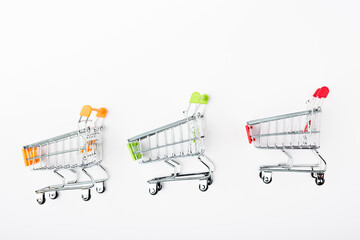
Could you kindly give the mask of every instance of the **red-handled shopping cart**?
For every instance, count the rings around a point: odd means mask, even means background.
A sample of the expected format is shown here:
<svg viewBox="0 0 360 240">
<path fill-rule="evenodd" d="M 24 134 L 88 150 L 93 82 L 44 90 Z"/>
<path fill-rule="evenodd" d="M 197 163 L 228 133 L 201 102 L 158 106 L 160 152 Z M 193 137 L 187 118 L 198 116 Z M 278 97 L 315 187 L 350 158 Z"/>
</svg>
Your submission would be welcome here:
<svg viewBox="0 0 360 240">
<path fill-rule="evenodd" d="M 320 146 L 320 123 L 322 110 L 321 107 L 325 98 L 328 97 L 329 89 L 325 86 L 316 90 L 312 99 L 307 101 L 307 110 L 278 116 L 260 119 L 247 122 L 246 128 L 249 144 L 253 143 L 256 148 L 265 149 L 280 149 L 288 158 L 287 163 L 283 163 L 276 165 L 265 165 L 260 167 L 260 176 L 267 185 L 272 181 L 272 172 L 297 172 L 310 173 L 317 185 L 323 185 L 325 181 L 324 176 L 326 169 L 326 163 L 317 150 Z M 318 164 L 309 164 L 295 165 L 293 159 L 287 150 L 305 150 L 310 150 L 314 152 L 318 159 Z"/>
</svg>

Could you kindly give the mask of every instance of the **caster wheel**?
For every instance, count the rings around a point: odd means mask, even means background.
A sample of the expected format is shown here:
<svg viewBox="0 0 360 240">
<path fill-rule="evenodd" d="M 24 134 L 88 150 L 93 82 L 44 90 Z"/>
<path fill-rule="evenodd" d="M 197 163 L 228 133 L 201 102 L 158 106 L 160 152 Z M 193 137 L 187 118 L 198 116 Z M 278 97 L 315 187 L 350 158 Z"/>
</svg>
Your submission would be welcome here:
<svg viewBox="0 0 360 240">
<path fill-rule="evenodd" d="M 323 185 L 325 183 L 325 179 L 323 178 L 316 178 L 315 181 L 315 183 L 319 186 Z"/>
<path fill-rule="evenodd" d="M 269 177 L 265 176 L 264 178 L 263 176 L 263 182 L 266 184 L 270 184 L 272 181 L 272 177 L 271 176 Z"/>
<path fill-rule="evenodd" d="M 45 198 L 45 194 L 44 193 L 40 195 L 39 195 L 36 200 L 39 205 L 43 205 L 45 203 L 46 199 Z"/>
<path fill-rule="evenodd" d="M 91 198 L 91 194 L 90 189 L 85 189 L 84 191 L 83 189 L 82 198 L 84 201 L 89 201 Z"/>
<path fill-rule="evenodd" d="M 54 200 L 55 199 L 58 197 L 58 192 L 56 191 L 51 192 L 49 194 L 49 198 Z"/>
<path fill-rule="evenodd" d="M 104 193 L 106 188 L 105 187 L 103 182 L 97 186 L 96 187 L 96 191 L 101 194 L 102 193 Z"/>
<path fill-rule="evenodd" d="M 150 187 L 149 189 L 149 193 L 152 195 L 156 195 L 158 192 L 158 186 L 157 185 L 154 187 Z"/>
<path fill-rule="evenodd" d="M 212 177 L 209 177 L 207 180 L 207 184 L 210 185 L 214 182 L 213 181 Z"/>
<path fill-rule="evenodd" d="M 162 186 L 163 188 L 162 183 L 158 182 L 156 185 L 157 191 L 158 191 L 162 190 Z"/>
<path fill-rule="evenodd" d="M 201 184 L 200 182 L 199 186 L 199 190 L 203 192 L 207 191 L 208 189 L 208 184 Z"/>
</svg>

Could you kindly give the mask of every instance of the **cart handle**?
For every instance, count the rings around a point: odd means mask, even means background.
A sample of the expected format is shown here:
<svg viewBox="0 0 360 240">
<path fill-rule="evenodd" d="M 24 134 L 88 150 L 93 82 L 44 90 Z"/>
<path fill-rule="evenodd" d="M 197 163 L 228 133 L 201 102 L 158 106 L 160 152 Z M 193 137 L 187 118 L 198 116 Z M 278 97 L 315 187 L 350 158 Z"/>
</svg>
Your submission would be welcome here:
<svg viewBox="0 0 360 240">
<path fill-rule="evenodd" d="M 196 92 L 192 93 L 189 103 L 199 103 L 199 102 L 201 98 L 201 94 L 199 92 Z"/>
<path fill-rule="evenodd" d="M 317 95 L 317 97 L 321 99 L 322 98 L 326 98 L 328 96 L 329 92 L 329 88 L 325 86 L 323 86 L 320 90 Z"/>
<path fill-rule="evenodd" d="M 91 114 L 92 111 L 96 111 L 97 112 L 96 117 L 105 118 L 105 117 L 107 113 L 107 109 L 105 108 L 100 108 L 98 109 L 90 107 L 92 106 L 86 105 L 84 105 L 80 113 L 81 116 L 89 118 Z"/>
<path fill-rule="evenodd" d="M 246 126 L 246 130 L 248 138 L 249 144 L 251 144 L 253 140 L 250 134 L 250 128 L 247 124 Z"/>
<path fill-rule="evenodd" d="M 207 104 L 209 99 L 208 95 L 206 94 L 201 95 L 199 92 L 196 92 L 192 93 L 189 103 L 202 104 Z"/>
<path fill-rule="evenodd" d="M 313 95 L 314 99 L 315 98 L 317 97 L 319 92 L 321 88 L 318 88 Z"/>
<path fill-rule="evenodd" d="M 324 98 L 326 98 L 328 96 L 329 92 L 329 88 L 325 86 L 321 87 L 323 88 L 318 88 L 315 92 L 313 96 L 314 98 L 318 97 L 319 99 Z"/>
<path fill-rule="evenodd" d="M 25 167 L 27 167 L 36 163 L 39 163 L 41 159 L 37 158 L 33 160 L 28 160 L 29 158 L 33 158 L 38 157 L 37 148 L 37 147 L 33 148 L 23 149 L 22 150 L 24 161 Z"/>
<path fill-rule="evenodd" d="M 207 104 L 209 99 L 209 96 L 207 94 L 203 94 L 200 99 L 199 102 L 199 104 Z"/>
</svg>

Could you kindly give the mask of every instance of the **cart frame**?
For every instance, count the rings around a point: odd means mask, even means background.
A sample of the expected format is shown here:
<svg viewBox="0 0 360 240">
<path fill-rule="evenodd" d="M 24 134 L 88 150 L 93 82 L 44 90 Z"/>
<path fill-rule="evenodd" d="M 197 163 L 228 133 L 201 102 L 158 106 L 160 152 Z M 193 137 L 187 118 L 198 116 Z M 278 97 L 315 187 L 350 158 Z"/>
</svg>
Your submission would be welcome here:
<svg viewBox="0 0 360 240">
<path fill-rule="evenodd" d="M 82 199 L 87 202 L 91 197 L 90 189 L 96 186 L 97 193 L 103 193 L 105 190 L 105 181 L 109 178 L 106 169 L 101 165 L 102 159 L 102 133 L 104 129 L 103 121 L 108 111 L 104 108 L 95 109 L 85 104 L 80 113 L 80 118 L 78 122 L 78 130 L 74 131 L 51 138 L 27 145 L 23 147 L 23 154 L 25 166 L 30 167 L 32 171 L 47 170 L 52 170 L 54 174 L 61 179 L 61 183 L 45 187 L 35 191 L 37 197 L 36 199 L 39 204 L 44 204 L 46 199 L 44 194 L 48 192 L 51 199 L 57 199 L 59 191 L 63 191 L 81 189 L 82 193 Z M 100 178 L 96 178 L 88 171 L 94 167 L 98 168 L 103 173 L 104 177 Z M 79 169 L 90 179 L 86 181 L 79 181 L 77 169 Z M 93 111 L 97 112 L 96 119 L 90 119 L 90 116 Z M 50 164 L 50 157 L 55 157 L 55 163 Z M 71 173 L 71 180 L 67 180 L 66 173 Z M 76 162 L 73 162 L 74 158 L 71 154 L 77 154 Z M 77 147 L 71 146 L 72 141 L 76 141 Z M 50 152 L 51 147 L 55 147 L 55 152 Z M 60 152 L 58 149 L 60 144 L 62 148 Z M 68 144 L 68 148 L 65 150 L 65 145 Z M 47 151 L 43 154 L 42 148 Z M 63 161 L 58 160 L 61 156 Z M 67 159 L 64 158 L 67 153 Z"/>
<path fill-rule="evenodd" d="M 208 101 L 208 96 L 205 94 L 201 95 L 197 92 L 194 92 L 191 97 L 188 108 L 184 113 L 185 118 L 167 125 L 163 126 L 128 139 L 127 145 L 133 160 L 137 161 L 142 164 L 152 163 L 161 161 L 174 170 L 172 175 L 154 178 L 148 181 L 150 185 L 149 192 L 152 195 L 156 195 L 162 188 L 162 183 L 166 182 L 196 180 L 200 180 L 199 189 L 202 191 L 207 191 L 209 186 L 213 183 L 214 164 L 205 156 L 203 122 L 205 107 Z M 207 171 L 181 174 L 181 164 L 177 160 L 178 158 L 195 157 L 206 167 Z M 159 144 L 159 137 L 162 133 L 165 140 L 163 144 Z M 184 128 L 188 129 L 188 138 L 184 139 Z M 175 140 L 175 128 L 179 134 L 179 139 Z M 156 143 L 153 147 L 151 141 L 152 137 Z M 148 147 L 144 146 L 144 142 L 148 142 Z M 180 147 L 179 151 L 174 150 L 176 147 Z M 159 153 L 161 150 L 165 152 L 164 154 Z M 185 145 L 188 145 L 187 152 Z M 170 140 L 169 138 L 168 134 L 170 134 Z"/>
<path fill-rule="evenodd" d="M 315 179 L 315 183 L 320 186 L 324 184 L 325 181 L 324 176 L 327 169 L 327 163 L 317 150 L 320 148 L 320 116 L 322 112 L 321 108 L 323 101 L 327 96 L 329 92 L 328 87 L 323 87 L 316 90 L 312 99 L 307 101 L 308 110 L 304 111 L 287 114 L 271 117 L 259 119 L 247 122 L 246 128 L 249 144 L 254 143 L 255 148 L 264 149 L 278 149 L 289 158 L 286 163 L 282 163 L 275 165 L 264 165 L 259 167 L 259 175 L 263 182 L 267 184 L 271 183 L 272 179 L 272 172 L 288 172 L 309 173 Z M 318 160 L 316 164 L 294 164 L 294 159 L 288 150 L 311 150 L 315 155 Z M 290 121 L 290 128 L 293 128 L 294 119 L 298 119 L 299 127 L 294 131 L 278 131 L 279 121 L 283 121 L 283 129 L 286 121 Z M 270 123 L 276 123 L 276 133 L 270 133 Z M 268 132 L 264 134 L 262 132 L 262 128 L 264 123 L 267 123 Z M 302 127 L 300 119 L 306 119 L 306 125 Z M 299 141 L 292 142 L 293 137 L 299 139 L 303 138 L 303 142 Z M 269 144 L 269 139 L 275 138 L 275 144 Z M 287 144 L 284 143 L 286 137 L 291 139 Z M 310 143 L 307 140 L 314 138 L 314 142 Z M 278 137 L 283 141 L 278 144 L 277 145 Z M 265 139 L 266 144 L 262 144 L 262 139 Z M 255 134 L 254 132 L 256 127 L 258 128 Z"/>
</svg>

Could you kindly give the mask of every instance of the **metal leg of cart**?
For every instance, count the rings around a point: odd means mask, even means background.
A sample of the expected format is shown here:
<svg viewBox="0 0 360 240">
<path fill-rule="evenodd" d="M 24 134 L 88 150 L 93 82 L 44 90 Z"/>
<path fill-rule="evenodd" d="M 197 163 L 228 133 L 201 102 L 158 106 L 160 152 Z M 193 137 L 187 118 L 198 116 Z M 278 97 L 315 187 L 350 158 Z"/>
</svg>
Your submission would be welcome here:
<svg viewBox="0 0 360 240">
<path fill-rule="evenodd" d="M 85 201 L 90 201 L 91 197 L 90 189 L 95 186 L 98 193 L 102 193 L 105 191 L 105 187 L 104 182 L 108 179 L 108 175 L 106 169 L 102 165 L 98 164 L 99 169 L 105 174 L 104 178 L 95 179 L 86 169 L 88 168 L 82 168 L 82 172 L 84 172 L 86 176 L 91 180 L 89 181 L 83 181 L 79 182 L 77 176 L 77 172 L 72 169 L 66 169 L 76 175 L 76 179 L 71 181 L 66 181 L 65 176 L 59 173 L 58 170 L 54 170 L 54 173 L 61 178 L 62 182 L 61 184 L 53 185 L 48 186 L 35 191 L 37 195 L 36 201 L 40 204 L 44 204 L 46 199 L 45 197 L 45 193 L 49 193 L 50 199 L 55 199 L 59 196 L 58 192 L 61 191 L 81 189 L 82 193 L 82 199 Z"/>
<path fill-rule="evenodd" d="M 289 158 L 287 164 L 270 165 L 260 166 L 259 172 L 260 171 L 259 175 L 265 184 L 268 184 L 272 182 L 272 172 L 293 172 L 306 173 L 310 173 L 313 178 L 315 178 L 315 183 L 320 186 L 324 184 L 325 181 L 324 176 L 326 169 L 326 161 L 324 160 L 316 149 L 311 149 L 318 158 L 319 162 L 316 164 L 303 164 L 295 165 L 293 164 L 294 160 L 290 154 L 284 150 L 281 151 Z"/>
<path fill-rule="evenodd" d="M 200 181 L 199 188 L 203 192 L 207 191 L 209 186 L 213 183 L 213 178 L 214 166 L 212 162 L 204 155 L 198 156 L 198 160 L 207 167 L 208 171 L 206 172 L 200 172 L 184 174 L 180 174 L 179 170 L 181 166 L 178 162 L 172 159 L 164 162 L 173 168 L 174 168 L 174 173 L 169 176 L 160 177 L 149 180 L 148 183 L 150 184 L 149 191 L 150 195 L 155 195 L 163 188 L 162 183 L 167 182 L 175 181 L 198 180 Z"/>
<path fill-rule="evenodd" d="M 322 157 L 316 149 L 313 149 L 313 153 L 318 157 L 319 161 L 319 166 L 322 165 L 322 166 L 321 170 L 315 171 L 312 169 L 311 175 L 314 179 L 315 177 L 315 183 L 320 186 L 324 184 L 325 182 L 324 176 L 325 172 L 327 169 L 327 164 L 323 157 Z"/>
</svg>

